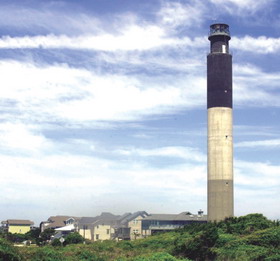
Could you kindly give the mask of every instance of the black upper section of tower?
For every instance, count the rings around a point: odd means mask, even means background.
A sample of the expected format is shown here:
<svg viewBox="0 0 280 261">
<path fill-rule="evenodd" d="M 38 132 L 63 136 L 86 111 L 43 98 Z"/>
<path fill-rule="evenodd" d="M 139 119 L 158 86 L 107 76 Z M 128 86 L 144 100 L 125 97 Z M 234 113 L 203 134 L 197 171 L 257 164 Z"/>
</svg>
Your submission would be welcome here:
<svg viewBox="0 0 280 261">
<path fill-rule="evenodd" d="M 207 108 L 216 107 L 227 107 L 232 108 L 232 57 L 229 53 L 229 40 L 231 39 L 229 30 L 229 26 L 225 24 L 214 24 L 210 26 L 210 32 L 208 38 L 211 41 L 210 52 L 207 57 Z"/>
</svg>

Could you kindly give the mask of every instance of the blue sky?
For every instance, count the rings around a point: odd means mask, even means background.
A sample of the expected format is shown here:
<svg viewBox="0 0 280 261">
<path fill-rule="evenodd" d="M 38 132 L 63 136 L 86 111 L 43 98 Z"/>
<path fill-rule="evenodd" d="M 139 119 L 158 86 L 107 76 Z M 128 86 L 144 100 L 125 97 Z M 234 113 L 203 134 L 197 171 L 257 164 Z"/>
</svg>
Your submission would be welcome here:
<svg viewBox="0 0 280 261">
<path fill-rule="evenodd" d="M 183 211 L 195 212 L 200 209 L 206 211 L 207 145 L 206 76 L 206 57 L 209 50 L 208 32 L 210 24 L 217 22 L 229 23 L 231 32 L 230 50 L 233 55 L 234 125 L 235 216 L 258 212 L 272 219 L 280 219 L 279 195 L 280 177 L 280 127 L 279 115 L 280 99 L 280 22 L 280 6 L 277 0 L 180 0 L 176 1 L 152 0 L 84 0 L 74 1 L 2 0 L 0 4 L 0 111 L 0 162 L 1 168 L 0 219 L 17 218 L 31 219 L 38 223 L 52 215 L 94 216 L 103 211 L 110 211 L 116 214 L 141 210 L 151 213 L 179 213 Z"/>
</svg>

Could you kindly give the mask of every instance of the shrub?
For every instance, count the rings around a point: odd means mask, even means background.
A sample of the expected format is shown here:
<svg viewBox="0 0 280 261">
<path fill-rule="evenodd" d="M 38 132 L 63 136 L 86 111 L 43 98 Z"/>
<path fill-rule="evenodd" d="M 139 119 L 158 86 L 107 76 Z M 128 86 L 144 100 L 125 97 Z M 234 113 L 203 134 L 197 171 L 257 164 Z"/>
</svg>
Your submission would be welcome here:
<svg viewBox="0 0 280 261">
<path fill-rule="evenodd" d="M 264 260 L 264 258 L 269 256 L 270 252 L 268 248 L 246 244 L 246 240 L 241 239 L 237 239 L 237 240 L 232 241 L 227 244 L 223 247 L 216 250 L 218 257 L 217 261 L 218 260 L 234 260 L 243 261 L 260 260 Z"/>
<path fill-rule="evenodd" d="M 134 248 L 133 244 L 129 241 L 122 241 L 119 243 L 119 247 L 123 249 L 124 250 L 130 250 Z"/>
<path fill-rule="evenodd" d="M 54 249 L 54 248 L 49 246 L 39 247 L 38 249 L 33 256 L 31 260 L 34 261 L 64 261 L 65 259 L 64 257 L 58 249 Z"/>
<path fill-rule="evenodd" d="M 87 250 L 83 250 L 78 256 L 78 260 L 81 261 L 105 261 L 105 259 L 96 255 L 93 253 Z"/>
<path fill-rule="evenodd" d="M 64 243 L 64 245 L 72 244 L 76 244 L 83 243 L 84 241 L 84 239 L 79 233 L 75 232 L 73 233 L 71 233 L 66 236 Z"/>
<path fill-rule="evenodd" d="M 189 238 L 184 242 L 180 240 L 175 241 L 175 254 L 183 256 L 191 259 L 200 260 L 206 260 L 208 259 L 213 260 L 215 256 L 215 253 L 211 250 L 215 245 L 219 237 L 217 227 L 214 225 L 204 226 L 205 229 L 202 233 L 194 235 L 193 236 Z"/>
<path fill-rule="evenodd" d="M 257 232 L 247 238 L 248 243 L 251 244 L 256 245 L 269 247 L 273 247 L 278 248 L 280 245 L 280 230 L 277 226 L 273 228 Z"/>
<path fill-rule="evenodd" d="M 9 261 L 18 261 L 22 260 L 22 259 L 16 248 L 11 245 L 8 241 L 2 238 L 0 238 L 0 260 Z"/>
<path fill-rule="evenodd" d="M 43 245 L 47 243 L 55 233 L 55 230 L 53 229 L 47 228 L 49 229 L 46 229 L 40 234 L 39 239 L 38 237 L 36 241 L 37 245 Z"/>
<path fill-rule="evenodd" d="M 62 244 L 58 238 L 56 238 L 52 241 L 51 245 L 54 246 L 61 246 Z"/>
<path fill-rule="evenodd" d="M 264 261 L 279 261 L 280 259 L 280 254 L 276 254 L 274 255 L 273 255 L 264 259 Z"/>
<path fill-rule="evenodd" d="M 178 259 L 167 253 L 163 253 L 165 252 L 161 253 L 157 253 L 151 256 L 147 257 L 137 257 L 132 260 L 134 261 L 180 261 L 180 259 Z M 189 259 L 184 259 L 184 261 L 186 261 Z"/>
<path fill-rule="evenodd" d="M 241 234 L 249 234 L 257 230 L 265 229 L 271 227 L 274 223 L 262 215 L 263 214 L 250 214 L 245 216 L 228 218 L 224 221 L 219 222 L 217 225 L 224 230 L 224 232 L 228 233 Z"/>
</svg>

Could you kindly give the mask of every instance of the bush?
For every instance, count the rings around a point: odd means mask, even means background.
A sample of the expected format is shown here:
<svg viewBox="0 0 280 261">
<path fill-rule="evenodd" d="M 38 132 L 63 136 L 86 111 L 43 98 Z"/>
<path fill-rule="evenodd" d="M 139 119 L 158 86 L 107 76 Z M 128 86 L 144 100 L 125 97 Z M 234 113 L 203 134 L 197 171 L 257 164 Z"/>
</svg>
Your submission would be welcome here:
<svg viewBox="0 0 280 261">
<path fill-rule="evenodd" d="M 180 261 L 180 259 L 178 259 L 167 253 L 157 253 L 153 255 L 148 257 L 137 257 L 132 260 L 134 261 Z M 186 261 L 189 259 L 184 259 L 184 261 Z"/>
<path fill-rule="evenodd" d="M 54 246 L 61 246 L 62 244 L 58 238 L 56 238 L 52 241 L 51 245 Z"/>
<path fill-rule="evenodd" d="M 132 250 L 134 248 L 133 244 L 129 241 L 122 241 L 119 243 L 119 247 L 123 249 L 124 250 Z"/>
<path fill-rule="evenodd" d="M 247 241 L 242 239 L 238 239 L 233 241 L 232 241 L 227 244 L 223 247 L 216 250 L 218 257 L 217 261 L 218 260 L 234 260 L 243 261 L 260 260 L 264 260 L 264 258 L 269 256 L 271 251 L 267 248 L 259 246 L 250 245 L 245 242 Z"/>
<path fill-rule="evenodd" d="M 274 227 L 274 228 L 269 229 L 254 233 L 254 234 L 249 236 L 247 239 L 248 243 L 250 244 L 262 246 L 278 248 L 280 245 L 280 230 L 278 227 Z"/>
<path fill-rule="evenodd" d="M 231 241 L 236 240 L 237 238 L 237 236 L 230 234 L 220 234 L 218 240 L 216 242 L 215 247 L 222 247 Z"/>
<path fill-rule="evenodd" d="M 47 243 L 55 233 L 55 230 L 53 229 L 47 228 L 49 229 L 46 229 L 40 234 L 39 239 L 38 237 L 36 241 L 37 245 L 43 245 Z"/>
<path fill-rule="evenodd" d="M 2 238 L 0 238 L 0 260 L 7 261 L 18 261 L 22 260 L 22 259 L 16 248 L 11 245 L 8 241 Z"/>
<path fill-rule="evenodd" d="M 235 217 L 228 218 L 224 221 L 222 221 L 218 223 L 218 227 L 222 228 L 226 233 L 243 234 L 249 234 L 257 230 L 265 229 L 273 226 L 274 224 L 273 222 L 269 220 L 261 214 L 249 214 L 249 215 L 238 217 L 239 218 Z"/>
<path fill-rule="evenodd" d="M 219 238 L 218 231 L 217 227 L 214 225 L 204 226 L 205 230 L 201 233 L 199 235 L 199 233 L 187 239 L 185 242 L 177 240 L 175 242 L 175 253 L 178 255 L 197 260 L 206 260 L 208 259 L 213 260 L 215 256 L 215 253 L 210 249 L 214 247 L 216 243 Z"/>
<path fill-rule="evenodd" d="M 84 241 L 84 239 L 79 233 L 75 232 L 73 233 L 71 233 L 67 235 L 63 244 L 65 245 L 72 244 L 76 244 L 83 243 Z"/>
<path fill-rule="evenodd" d="M 105 259 L 96 255 L 93 253 L 87 250 L 83 250 L 78 256 L 78 260 L 81 261 L 105 261 Z"/>
<path fill-rule="evenodd" d="M 31 260 L 34 261 L 64 261 L 65 259 L 63 255 L 58 250 L 53 248 L 54 247 L 46 246 L 45 247 L 41 247 L 36 251 Z"/>
<path fill-rule="evenodd" d="M 25 234 L 26 239 L 31 240 L 33 242 L 37 242 L 37 241 L 39 237 L 41 232 L 40 228 L 36 228 L 31 230 Z"/>
<path fill-rule="evenodd" d="M 279 261 L 280 259 L 280 254 L 276 254 L 274 255 L 273 255 L 264 259 L 264 261 Z"/>
</svg>

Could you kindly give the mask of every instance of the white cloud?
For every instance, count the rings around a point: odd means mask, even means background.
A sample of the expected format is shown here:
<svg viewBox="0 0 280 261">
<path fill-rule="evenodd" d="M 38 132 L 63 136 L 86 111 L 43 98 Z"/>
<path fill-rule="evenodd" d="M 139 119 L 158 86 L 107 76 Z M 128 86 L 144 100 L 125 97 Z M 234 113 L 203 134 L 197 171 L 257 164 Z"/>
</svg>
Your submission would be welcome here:
<svg viewBox="0 0 280 261">
<path fill-rule="evenodd" d="M 280 166 L 267 163 L 259 162 L 251 162 L 247 161 L 235 160 L 234 176 L 235 182 L 235 213 L 238 215 L 244 215 L 250 213 L 262 213 L 270 218 L 279 219 L 279 208 L 277 203 L 279 200 L 279 193 L 280 179 L 279 181 Z M 275 206 L 272 209 L 271 206 Z"/>
<path fill-rule="evenodd" d="M 1 4 L 0 15 L 0 22 L 3 27 L 15 28 L 19 28 L 22 30 L 29 30 L 33 33 L 41 32 L 45 33 L 52 32 L 60 34 L 64 33 L 65 34 L 72 35 L 79 34 L 87 32 L 100 32 L 100 26 L 101 28 L 100 20 L 95 17 L 86 15 L 85 13 L 79 12 L 64 12 L 59 8 L 52 8 L 46 5 L 41 7 L 37 6 L 34 8 L 29 8 L 19 3 L 15 5 L 11 4 L 9 5 Z"/>
<path fill-rule="evenodd" d="M 83 35 L 77 36 L 55 35 L 51 34 L 44 36 L 31 36 L 17 37 L 3 36 L 0 40 L 0 48 L 5 49 L 32 48 L 45 48 L 54 49 L 58 48 L 83 49 L 105 51 L 110 51 L 110 52 L 123 50 L 127 51 L 138 50 L 143 51 L 155 48 L 184 46 L 185 47 L 190 46 L 198 48 L 205 45 L 206 39 L 201 37 L 196 38 L 192 40 L 188 37 L 181 38 L 181 39 L 168 36 L 164 30 L 158 26 L 154 25 L 149 25 L 144 27 L 136 25 L 130 25 L 123 28 L 119 34 L 103 33 L 96 35 Z"/>
<path fill-rule="evenodd" d="M 205 162 L 206 160 L 206 156 L 197 150 L 197 149 L 189 147 L 161 147 L 163 148 L 149 149 L 150 150 L 142 149 L 124 149 L 116 151 L 116 152 L 121 154 L 124 155 L 137 155 L 143 157 L 148 157 L 152 156 L 157 157 L 168 157 L 179 158 L 192 161 L 199 162 Z"/>
<path fill-rule="evenodd" d="M 118 35 L 104 33 L 94 36 L 90 35 L 86 35 L 74 37 L 70 37 L 65 35 L 58 36 L 54 35 L 40 36 L 36 36 L 14 37 L 14 38 L 7 36 L 3 37 L 0 41 L 0 48 L 59 48 L 82 49 L 100 50 L 105 51 L 128 50 L 145 50 L 162 46 L 174 44 L 174 40 L 170 38 L 166 38 L 163 30 L 156 26 L 141 27 L 136 25 L 134 25 L 123 28 L 123 32 Z"/>
<path fill-rule="evenodd" d="M 236 175 L 236 181 L 238 185 L 248 185 L 247 190 L 252 190 L 254 191 L 257 186 L 260 190 L 267 191 L 271 187 L 276 187 L 280 185 L 280 182 L 278 178 L 280 169 L 280 165 L 272 165 L 267 163 L 259 162 L 250 162 L 235 160 L 236 172 L 235 177 Z"/>
<path fill-rule="evenodd" d="M 259 147 L 264 148 L 264 147 L 272 149 L 274 147 L 280 147 L 280 139 L 271 139 L 269 140 L 264 140 L 246 141 L 240 142 L 235 145 L 235 147 L 244 148 L 252 148 Z"/>
<path fill-rule="evenodd" d="M 48 215 L 63 213 L 67 213 L 85 215 L 84 213 L 95 213 L 102 210 L 97 206 L 102 202 L 103 210 L 107 211 L 112 202 L 111 194 L 115 195 L 113 200 L 118 207 L 118 212 L 129 211 L 126 204 L 123 206 L 123 197 L 129 197 L 133 187 L 133 195 L 137 197 L 145 196 L 147 198 L 153 198 L 155 191 L 165 191 L 160 195 L 171 199 L 182 201 L 182 196 L 186 197 L 185 204 L 192 205 L 191 200 L 192 197 L 200 198 L 204 197 L 206 187 L 205 182 L 201 182 L 205 173 L 205 166 L 188 164 L 174 166 L 171 168 L 159 169 L 133 159 L 128 161 L 110 159 L 108 160 L 97 158 L 93 156 L 84 156 L 65 153 L 61 152 L 57 144 L 53 144 L 56 146 L 50 155 L 42 154 L 32 157 L 24 157 L 12 155 L 1 155 L 0 159 L 1 169 L 1 181 L 2 189 L 0 193 L 1 198 L 6 202 L 18 202 L 24 197 L 25 202 L 33 205 L 37 205 L 38 207 L 29 211 L 29 218 L 32 219 L 37 216 L 36 212 L 44 213 L 44 209 L 48 209 Z M 151 203 L 147 202 L 144 204 L 146 209 L 154 204 L 158 206 L 153 209 L 158 209 L 159 200 L 160 196 L 155 202 Z M 20 208 L 12 212 L 13 216 L 19 212 Z M 88 208 L 92 205 L 96 206 L 90 212 Z M 8 209 L 4 215 L 11 214 Z M 39 215 L 41 219 L 35 221 L 40 222 L 43 217 Z M 139 206 L 143 203 L 139 201 Z M 192 206 L 193 209 L 198 206 Z M 138 206 L 137 203 L 134 208 Z"/>
<path fill-rule="evenodd" d="M 266 106 L 280 106 L 279 97 L 279 92 L 277 91 L 280 87 L 279 82 L 280 78 L 279 73 L 273 73 L 275 72 L 268 73 L 263 71 L 259 68 L 254 65 L 250 64 L 244 65 L 236 64 L 233 66 L 234 72 L 234 78 L 233 76 L 234 84 L 233 88 L 235 104 L 237 105 L 241 105 Z M 251 95 L 253 91 L 254 95 Z"/>
<path fill-rule="evenodd" d="M 275 1 L 273 0 L 257 0 L 259 1 L 251 0 L 211 0 L 209 1 L 216 5 L 216 8 L 219 8 L 219 10 L 225 10 L 229 13 L 232 14 L 245 15 L 249 13 L 249 14 L 253 14 L 258 11 L 263 10 L 268 6 L 269 6 Z"/>
<path fill-rule="evenodd" d="M 200 25 L 205 18 L 205 13 L 206 7 L 199 1 L 191 0 L 190 3 L 186 4 L 182 4 L 181 2 L 164 2 L 164 4 L 158 13 L 159 19 L 160 17 L 160 22 L 166 27 L 168 27 L 175 28 L 179 26 L 190 27 L 196 27 Z"/>
<path fill-rule="evenodd" d="M 235 132 L 238 136 L 248 136 L 253 137 L 251 136 L 260 137 L 267 137 L 274 138 L 279 136 L 277 128 L 275 130 L 275 128 L 271 126 L 267 126 L 249 125 L 236 125 L 234 126 Z"/>
<path fill-rule="evenodd" d="M 51 143 L 42 135 L 40 133 L 36 133 L 36 129 L 31 128 L 21 123 L 2 123 L 0 126 L 0 141 L 1 151 L 6 150 L 13 153 L 17 152 L 24 153 L 37 153 L 44 150 L 50 150 L 53 148 Z"/>
<path fill-rule="evenodd" d="M 163 84 L 162 78 L 150 82 L 146 79 L 137 78 L 119 75 L 109 75 L 111 74 L 98 75 L 84 69 L 77 69 L 71 68 L 65 65 L 58 65 L 41 67 L 37 67 L 33 64 L 28 64 L 16 62 L 2 61 L 0 64 L 0 72 L 2 76 L 0 80 L 0 84 L 5 87 L 0 94 L 0 98 L 4 101 L 13 101 L 16 105 L 13 113 L 17 115 L 16 120 L 37 121 L 41 122 L 48 121 L 68 121 L 74 123 L 76 122 L 106 120 L 110 121 L 138 119 L 146 115 L 155 115 L 161 113 L 169 113 L 184 106 L 189 107 L 195 107 L 203 103 L 205 79 L 191 76 L 174 81 L 172 77 L 166 79 Z M 2 119 L 9 120 L 14 120 L 8 115 L 2 115 Z"/>
<path fill-rule="evenodd" d="M 248 36 L 240 37 L 232 37 L 231 46 L 231 47 L 236 49 L 239 51 L 251 52 L 252 53 L 259 54 L 278 53 L 280 49 L 280 38 L 274 38 L 270 37 L 262 36 L 257 37 L 257 38 L 250 36 L 246 35 Z"/>
</svg>

